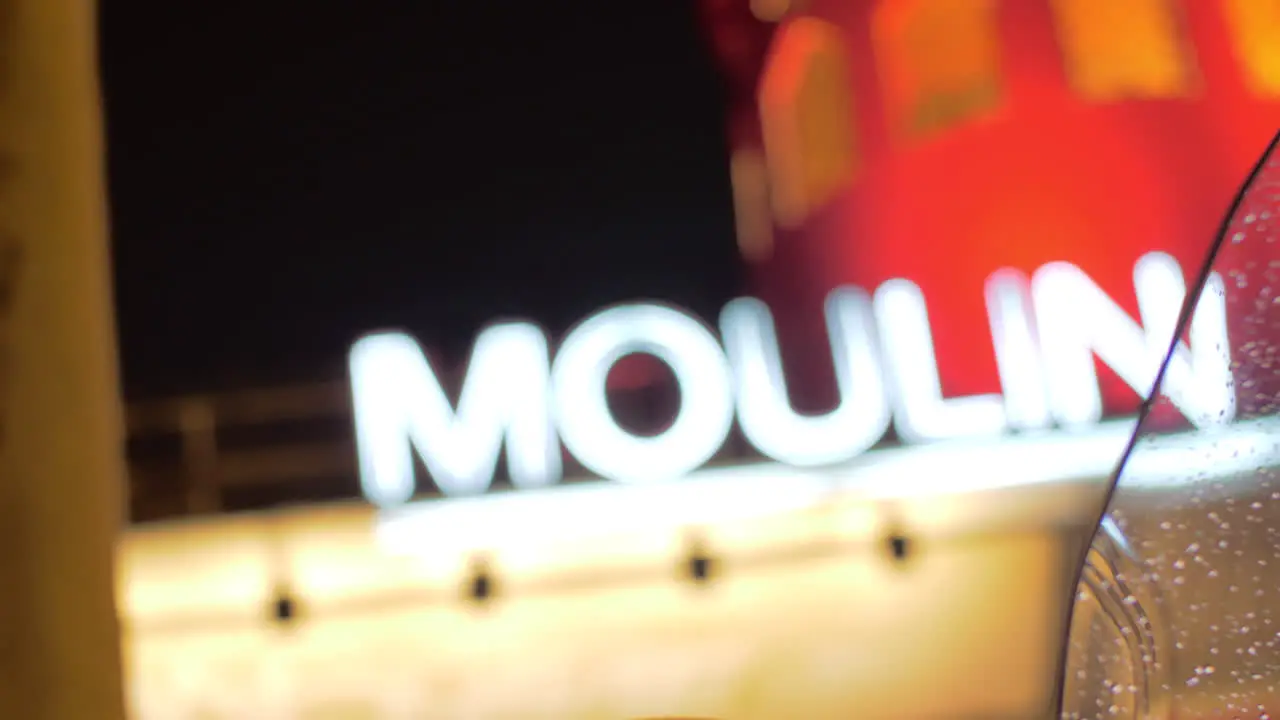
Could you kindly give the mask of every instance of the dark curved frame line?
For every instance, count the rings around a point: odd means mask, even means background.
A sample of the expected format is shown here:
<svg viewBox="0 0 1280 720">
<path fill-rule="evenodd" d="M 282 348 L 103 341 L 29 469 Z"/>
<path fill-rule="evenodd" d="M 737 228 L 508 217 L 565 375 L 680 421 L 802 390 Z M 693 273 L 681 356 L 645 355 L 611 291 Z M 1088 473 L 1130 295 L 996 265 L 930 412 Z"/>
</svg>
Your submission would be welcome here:
<svg viewBox="0 0 1280 720">
<path fill-rule="evenodd" d="M 1082 577 L 1089 550 L 1115 495 L 1119 481 L 1141 435 L 1141 430 L 1160 392 L 1166 372 L 1178 343 L 1187 328 L 1238 210 L 1273 153 L 1280 144 L 1280 132 L 1276 132 L 1232 200 L 1193 285 L 1185 297 L 1173 335 L 1150 392 L 1140 405 L 1137 424 L 1113 473 L 1099 511 L 1092 525 L 1094 529 L 1089 542 L 1081 548 L 1070 588 L 1071 595 L 1060 645 L 1060 653 L 1055 684 L 1055 715 L 1061 717 L 1065 698 L 1067 661 L 1070 653 L 1069 640 L 1075 605 L 1074 598 Z"/>
</svg>

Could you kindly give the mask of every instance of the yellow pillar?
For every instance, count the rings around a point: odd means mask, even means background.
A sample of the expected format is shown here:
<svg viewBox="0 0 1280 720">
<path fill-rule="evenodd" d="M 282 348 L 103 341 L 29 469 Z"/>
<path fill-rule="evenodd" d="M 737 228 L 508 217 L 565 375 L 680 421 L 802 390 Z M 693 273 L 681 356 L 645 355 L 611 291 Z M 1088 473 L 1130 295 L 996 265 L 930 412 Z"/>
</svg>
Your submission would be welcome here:
<svg viewBox="0 0 1280 720">
<path fill-rule="evenodd" d="M 123 475 L 121 410 L 118 387 L 106 227 L 94 3 L 89 0 L 0 0 L 0 718 L 31 720 L 121 720 L 125 717 L 113 561 L 116 540 L 122 528 Z"/>
</svg>

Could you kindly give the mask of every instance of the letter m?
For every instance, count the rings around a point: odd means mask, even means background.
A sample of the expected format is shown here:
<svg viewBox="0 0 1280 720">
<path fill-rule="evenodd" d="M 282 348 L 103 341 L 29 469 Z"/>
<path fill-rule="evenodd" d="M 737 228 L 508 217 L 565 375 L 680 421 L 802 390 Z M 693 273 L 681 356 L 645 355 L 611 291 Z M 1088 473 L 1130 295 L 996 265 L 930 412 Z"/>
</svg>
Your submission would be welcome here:
<svg viewBox="0 0 1280 720">
<path fill-rule="evenodd" d="M 507 449 L 508 469 L 513 484 L 524 487 L 557 482 L 561 473 L 559 448 L 549 405 L 549 352 L 545 335 L 535 326 L 523 322 L 492 326 L 481 333 L 475 343 L 456 409 L 452 405 L 423 351 L 411 337 L 397 332 L 368 335 L 354 344 L 348 357 L 361 485 L 367 500 L 385 507 L 406 502 L 415 492 L 413 453 L 415 448 L 439 489 L 448 495 L 481 493 L 490 487 L 504 441 Z"/>
</svg>

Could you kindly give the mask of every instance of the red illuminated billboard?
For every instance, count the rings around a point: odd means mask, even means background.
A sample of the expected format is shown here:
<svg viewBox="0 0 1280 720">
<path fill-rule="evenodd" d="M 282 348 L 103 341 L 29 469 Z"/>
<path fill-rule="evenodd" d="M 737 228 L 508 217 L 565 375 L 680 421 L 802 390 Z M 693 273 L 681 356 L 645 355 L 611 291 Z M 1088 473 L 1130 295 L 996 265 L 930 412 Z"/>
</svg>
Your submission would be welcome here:
<svg viewBox="0 0 1280 720">
<path fill-rule="evenodd" d="M 1236 186 L 1280 122 L 1280 52 L 1255 36 L 1271 5 L 1243 0 L 1210 5 L 1144 0 L 1119 6 L 1084 0 L 899 0 L 784 3 L 708 0 L 701 7 L 729 89 L 730 165 L 742 255 L 751 268 L 750 296 L 730 301 L 715 319 L 647 300 L 596 310 L 560 337 L 524 320 L 491 325 L 476 338 L 460 388 L 446 387 L 412 336 L 378 333 L 356 342 L 350 356 L 355 424 L 365 496 L 383 505 L 400 504 L 422 489 L 414 475 L 418 462 L 444 494 L 483 493 L 503 470 L 515 488 L 542 487 L 574 474 L 631 483 L 681 478 L 736 453 L 795 467 L 834 467 L 881 445 L 959 441 L 990 473 L 1016 451 L 1007 441 L 1013 433 L 1074 437 L 1073 459 L 1053 472 L 1104 476 L 1114 462 L 1125 428 L 1086 453 L 1087 428 L 1132 415 L 1155 381 L 1186 294 Z M 1164 389 L 1171 413 L 1198 425 L 1232 420 L 1237 400 L 1232 389 L 1223 286 L 1235 278 L 1214 276 L 1175 352 Z M 618 409 L 619 369 L 638 359 L 664 371 L 630 375 L 674 390 L 643 429 Z M 932 476 L 945 469 L 924 462 L 912 472 Z"/>
<path fill-rule="evenodd" d="M 918 288 L 927 309 L 942 395 L 952 397 L 1006 392 L 1008 386 L 991 342 L 989 279 L 1000 270 L 1012 288 L 1049 263 L 1069 261 L 1135 322 L 1144 321 L 1134 269 L 1152 251 L 1164 252 L 1188 275 L 1197 269 L 1234 190 L 1280 123 L 1280 46 L 1267 40 L 1280 15 L 1274 2 L 1243 0 L 1210 3 L 1146 0 L 1120 4 L 1083 0 L 815 0 L 791 3 L 706 0 L 701 4 L 714 48 L 730 88 L 732 162 L 742 254 L 752 267 L 753 293 L 770 304 L 795 367 L 795 393 L 819 407 L 830 392 L 818 309 L 830 288 L 851 284 L 872 290 L 893 279 L 907 279 Z M 1102 408 L 1108 415 L 1132 413 L 1141 395 L 1105 357 L 1098 365 Z"/>
</svg>

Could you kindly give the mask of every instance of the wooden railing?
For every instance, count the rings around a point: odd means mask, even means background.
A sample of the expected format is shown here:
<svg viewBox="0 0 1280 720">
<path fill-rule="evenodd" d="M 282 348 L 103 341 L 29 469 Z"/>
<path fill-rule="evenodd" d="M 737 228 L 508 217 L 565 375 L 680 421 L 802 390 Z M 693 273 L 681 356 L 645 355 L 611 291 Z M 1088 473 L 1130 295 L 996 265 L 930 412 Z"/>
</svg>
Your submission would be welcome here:
<svg viewBox="0 0 1280 720">
<path fill-rule="evenodd" d="M 135 521 L 256 509 L 300 502 L 360 498 L 349 386 L 344 379 L 330 382 L 213 394 L 201 394 L 133 404 L 128 409 L 128 448 L 132 489 L 131 517 Z M 652 385 L 611 391 L 611 406 L 642 425 L 661 425 L 679 399 L 652 392 Z M 713 462 L 755 458 L 745 441 L 735 429 Z M 567 454 L 563 459 L 568 483 L 585 479 L 590 475 Z M 444 388 L 462 385 L 461 371 L 441 377 Z M 421 491 L 430 496 L 433 488 L 427 483 Z"/>
<path fill-rule="evenodd" d="M 350 400 L 346 383 L 336 382 L 214 395 L 195 395 L 136 404 L 128 407 L 128 449 L 135 521 L 175 515 L 206 514 L 272 504 L 271 497 L 290 499 L 320 495 L 338 497 L 358 495 L 355 454 L 350 427 Z"/>
</svg>

